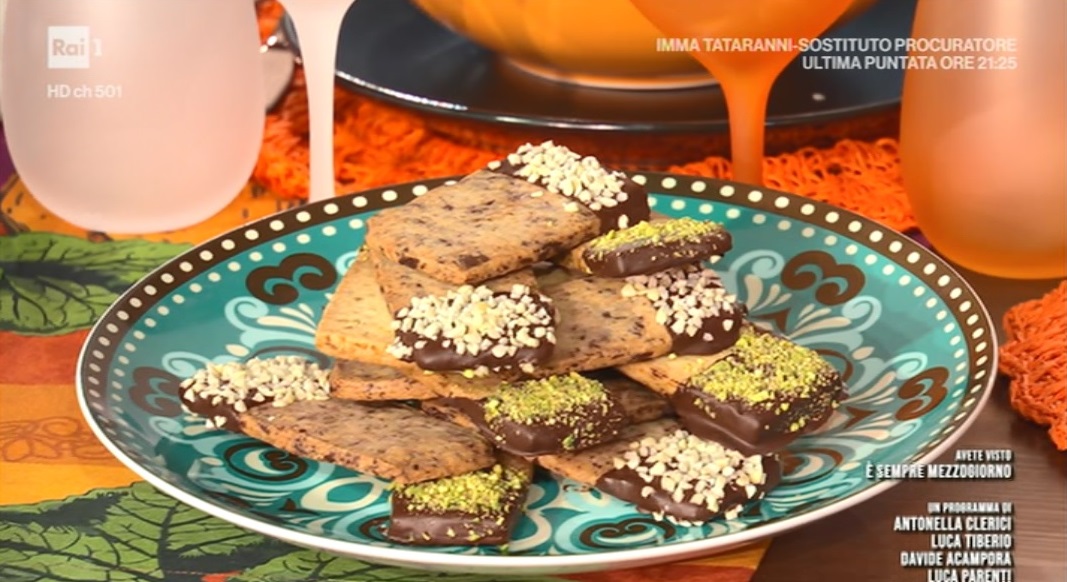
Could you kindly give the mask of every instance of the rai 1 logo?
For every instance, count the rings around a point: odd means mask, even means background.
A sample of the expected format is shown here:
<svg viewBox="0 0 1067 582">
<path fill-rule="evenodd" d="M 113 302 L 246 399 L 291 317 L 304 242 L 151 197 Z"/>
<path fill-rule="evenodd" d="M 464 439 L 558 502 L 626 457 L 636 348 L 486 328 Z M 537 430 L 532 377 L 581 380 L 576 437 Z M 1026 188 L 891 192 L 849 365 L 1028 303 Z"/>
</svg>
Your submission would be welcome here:
<svg viewBox="0 0 1067 582">
<path fill-rule="evenodd" d="M 101 44 L 100 39 L 91 39 L 89 26 L 48 26 L 48 69 L 89 69 L 91 57 L 101 56 Z"/>
</svg>

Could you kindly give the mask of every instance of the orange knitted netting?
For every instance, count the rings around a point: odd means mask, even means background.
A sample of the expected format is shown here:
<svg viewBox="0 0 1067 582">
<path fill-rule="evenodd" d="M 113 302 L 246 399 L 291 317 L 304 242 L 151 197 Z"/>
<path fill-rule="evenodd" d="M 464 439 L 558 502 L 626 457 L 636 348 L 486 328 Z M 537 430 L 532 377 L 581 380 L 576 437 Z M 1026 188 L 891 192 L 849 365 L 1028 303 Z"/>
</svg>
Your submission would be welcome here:
<svg viewBox="0 0 1067 582">
<path fill-rule="evenodd" d="M 339 194 L 406 181 L 469 173 L 500 157 L 502 146 L 510 149 L 521 144 L 501 130 L 499 139 L 493 140 L 482 131 L 479 143 L 469 143 L 435 131 L 436 124 L 421 115 L 338 89 L 335 93 L 335 169 Z M 901 183 L 897 141 L 886 138 L 872 141 L 842 140 L 827 148 L 809 147 L 764 159 L 766 186 L 795 193 L 853 210 L 901 231 L 916 226 Z M 308 190 L 307 109 L 303 80 L 297 77 L 292 90 L 267 120 L 263 148 L 254 172 L 254 179 L 283 198 L 304 199 Z M 659 170 L 718 178 L 730 178 L 730 162 L 722 157 L 712 156 L 682 164 L 654 163 L 640 164 L 640 169 Z M 614 135 L 600 138 L 594 155 L 611 157 Z M 633 159 L 634 151 L 627 151 L 625 157 Z"/>
<path fill-rule="evenodd" d="M 1050 426 L 1049 435 L 1059 451 L 1067 451 L 1067 281 L 1063 281 L 1054 291 L 1039 299 L 1022 303 L 1008 310 L 1003 321 L 1008 340 L 1000 349 L 1000 372 L 1012 377 L 1010 387 L 1010 402 L 1014 409 L 1025 418 L 1042 425 Z"/>
</svg>

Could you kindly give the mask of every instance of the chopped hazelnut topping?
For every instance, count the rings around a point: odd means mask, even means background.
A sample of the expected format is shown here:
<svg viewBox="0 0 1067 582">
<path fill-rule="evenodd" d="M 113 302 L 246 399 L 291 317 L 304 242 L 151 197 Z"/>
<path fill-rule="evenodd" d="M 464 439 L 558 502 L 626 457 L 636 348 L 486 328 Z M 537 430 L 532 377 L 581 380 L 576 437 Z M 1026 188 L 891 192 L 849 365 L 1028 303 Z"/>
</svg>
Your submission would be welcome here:
<svg viewBox="0 0 1067 582">
<path fill-rule="evenodd" d="M 396 337 L 386 351 L 401 360 L 412 361 L 415 352 L 432 344 L 461 356 L 491 356 L 501 360 L 515 357 L 517 365 L 530 364 L 516 357 L 521 349 L 535 349 L 544 344 L 555 344 L 554 312 L 551 307 L 551 299 L 534 291 L 526 285 L 514 285 L 509 293 L 496 292 L 486 286 L 475 287 L 467 285 L 441 296 L 414 297 L 408 306 L 399 310 L 392 324 Z M 465 377 L 483 376 L 507 366 L 479 366 L 464 372 Z"/>
<path fill-rule="evenodd" d="M 717 330 L 708 330 L 708 322 L 725 314 L 734 314 L 741 308 L 737 298 L 724 289 L 718 276 L 712 271 L 697 265 L 690 265 L 668 269 L 648 275 L 636 275 L 627 277 L 627 283 L 621 291 L 623 297 L 643 297 L 651 301 L 656 310 L 656 321 L 668 329 L 676 336 L 696 337 L 700 332 L 714 334 Z M 722 328 L 728 330 L 723 323 Z"/>
<path fill-rule="evenodd" d="M 328 372 L 319 368 L 318 364 L 297 356 L 280 356 L 267 359 L 254 358 L 245 362 L 210 363 L 190 377 L 181 382 L 182 398 L 187 401 L 208 400 L 214 407 L 224 403 L 238 413 L 246 412 L 250 405 L 260 404 L 269 401 L 276 407 L 284 406 L 300 401 L 328 399 L 330 394 Z M 206 421 L 207 428 L 222 428 L 227 420 L 225 416 L 216 416 Z"/>
<path fill-rule="evenodd" d="M 624 172 L 606 170 L 594 156 L 583 157 L 567 148 L 547 141 L 537 145 L 526 143 L 506 157 L 507 162 L 516 167 L 515 176 L 543 186 L 552 193 L 561 194 L 578 202 L 595 212 L 603 209 L 617 206 L 629 199 L 623 188 L 627 178 Z M 579 208 L 574 202 L 565 207 L 568 212 L 576 212 Z M 491 162 L 487 167 L 493 171 L 501 167 L 500 162 Z M 621 221 L 620 228 L 625 228 Z"/>
<path fill-rule="evenodd" d="M 632 444 L 621 458 L 613 459 L 613 465 L 619 469 L 626 467 L 632 469 L 645 484 L 641 490 L 642 497 L 649 497 L 656 489 L 667 493 L 675 503 L 689 503 L 704 507 L 712 513 L 718 513 L 728 490 L 738 490 L 749 500 L 759 498 L 759 486 L 766 483 L 767 476 L 763 469 L 763 457 L 759 455 L 745 456 L 716 442 L 701 439 L 684 430 L 680 429 L 659 438 L 648 437 Z M 739 514 L 741 506 L 726 509 L 725 517 L 732 520 Z"/>
</svg>

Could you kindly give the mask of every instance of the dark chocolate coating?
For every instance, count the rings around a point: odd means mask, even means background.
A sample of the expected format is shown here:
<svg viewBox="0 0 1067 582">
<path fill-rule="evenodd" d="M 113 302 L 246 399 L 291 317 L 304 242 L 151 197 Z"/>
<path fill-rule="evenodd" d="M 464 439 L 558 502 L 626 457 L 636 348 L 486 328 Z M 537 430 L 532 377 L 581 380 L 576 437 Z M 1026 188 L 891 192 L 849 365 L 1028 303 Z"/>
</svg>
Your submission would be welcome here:
<svg viewBox="0 0 1067 582">
<path fill-rule="evenodd" d="M 738 340 L 742 331 L 747 311 L 747 306 L 735 300 L 732 311 L 721 310 L 718 316 L 710 317 L 704 319 L 700 330 L 693 337 L 683 333 L 678 335 L 668 328 L 672 341 L 672 352 L 679 355 L 712 355 L 723 351 L 733 346 Z M 723 328 L 723 322 L 729 320 L 734 322 L 729 332 Z M 710 333 L 713 339 L 707 340 L 703 339 L 704 333 Z"/>
<path fill-rule="evenodd" d="M 656 477 L 650 482 L 643 481 L 636 471 L 627 467 L 610 470 L 598 479 L 596 487 L 606 493 L 625 501 L 635 504 L 639 509 L 652 513 L 660 512 L 680 520 L 691 522 L 704 522 L 715 518 L 736 505 L 743 505 L 755 499 L 759 499 L 777 485 L 781 478 L 781 467 L 777 457 L 770 455 L 763 457 L 763 469 L 767 476 L 764 484 L 756 486 L 756 496 L 752 499 L 748 498 L 743 488 L 732 484 L 726 487 L 717 512 L 710 511 L 705 505 L 692 503 L 693 490 L 688 491 L 681 502 L 674 502 L 671 493 L 662 489 L 660 478 Z M 642 497 L 640 493 L 645 486 L 650 486 L 655 489 L 649 497 Z"/>
<path fill-rule="evenodd" d="M 583 251 L 582 259 L 592 275 L 613 278 L 650 274 L 670 268 L 697 263 L 713 256 L 722 255 L 732 249 L 732 238 L 725 229 L 721 229 L 695 241 L 676 241 L 658 244 L 648 241 L 627 244 L 607 252 L 594 252 L 588 248 Z"/>
<path fill-rule="evenodd" d="M 600 221 L 600 233 L 602 234 L 619 228 L 618 219 L 624 215 L 628 217 L 628 226 L 635 225 L 640 222 L 649 220 L 651 213 L 648 203 L 648 195 L 646 190 L 627 176 L 623 180 L 623 190 L 627 195 L 627 200 L 612 207 L 602 207 L 597 210 L 590 209 Z M 525 164 L 512 164 L 504 159 L 499 167 L 492 171 L 525 179 L 517 173 Z M 575 202 L 582 203 L 576 197 Z"/>
<path fill-rule="evenodd" d="M 504 506 L 492 514 L 480 515 L 457 511 L 437 512 L 420 512 L 411 508 L 407 498 L 395 491 L 391 496 L 391 517 L 385 532 L 386 537 L 398 543 L 425 546 L 494 546 L 507 544 L 510 540 L 511 533 L 521 517 L 526 491 L 526 487 L 506 495 Z M 450 529 L 454 535 L 448 535 Z"/>
<path fill-rule="evenodd" d="M 211 420 L 218 416 L 226 418 L 225 424 L 219 428 L 243 434 L 238 419 L 239 413 L 235 410 L 234 405 L 229 404 L 223 399 L 216 405 L 211 404 L 211 397 L 206 397 L 197 396 L 195 401 L 188 400 L 185 395 L 187 388 L 181 388 L 180 393 L 180 401 L 192 414 Z M 243 401 L 247 409 L 267 404 L 272 401 L 274 397 L 266 397 L 263 402 L 258 402 L 247 396 Z"/>
<path fill-rule="evenodd" d="M 411 361 L 424 370 L 439 371 L 460 371 L 474 369 L 483 366 L 495 371 L 517 368 L 522 364 L 528 363 L 537 366 L 549 360 L 556 345 L 543 339 L 537 347 L 520 347 L 513 356 L 496 357 L 490 352 L 469 353 L 459 354 L 454 350 L 450 340 L 440 337 L 435 340 L 431 340 L 412 331 L 406 332 L 397 330 L 396 336 L 400 343 L 413 349 L 412 354 L 404 361 Z M 553 328 L 557 316 L 554 307 L 539 294 L 534 293 L 532 297 L 535 305 L 548 311 L 551 315 Z M 425 345 L 419 349 L 414 346 L 420 341 L 426 341 Z M 509 296 L 507 292 L 493 294 L 499 296 Z M 450 342 L 446 347 L 445 342 Z"/>
<path fill-rule="evenodd" d="M 481 402 L 467 399 L 441 399 L 446 403 L 456 407 L 472 420 L 481 434 L 503 451 L 523 457 L 558 454 L 586 449 L 612 440 L 617 437 L 627 420 L 625 413 L 613 395 L 609 394 L 606 410 L 602 404 L 597 403 L 569 413 L 553 424 L 541 423 L 528 424 L 517 422 L 504 416 L 499 416 L 490 421 L 486 420 Z M 567 439 L 571 440 L 570 447 L 564 445 Z"/>
<path fill-rule="evenodd" d="M 784 400 L 777 399 L 767 408 L 755 407 L 740 401 L 721 401 L 693 386 L 683 386 L 670 397 L 672 406 L 678 415 L 680 423 L 690 432 L 703 439 L 715 441 L 748 455 L 769 453 L 783 448 L 800 436 L 815 430 L 829 419 L 833 412 L 833 402 L 843 399 L 843 386 L 835 376 L 822 386 L 816 387 L 813 392 L 817 396 L 810 398 L 788 400 L 789 408 L 784 412 L 777 412 Z M 803 416 L 809 419 L 800 430 L 790 431 L 789 427 Z"/>
</svg>

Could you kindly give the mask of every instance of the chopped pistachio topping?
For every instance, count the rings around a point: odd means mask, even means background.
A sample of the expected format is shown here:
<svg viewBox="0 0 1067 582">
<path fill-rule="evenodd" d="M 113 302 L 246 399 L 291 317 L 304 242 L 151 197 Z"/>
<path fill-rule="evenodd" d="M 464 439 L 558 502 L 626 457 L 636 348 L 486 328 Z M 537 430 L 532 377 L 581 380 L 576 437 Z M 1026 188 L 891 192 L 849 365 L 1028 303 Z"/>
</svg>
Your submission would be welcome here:
<svg viewBox="0 0 1067 582">
<path fill-rule="evenodd" d="M 837 380 L 837 371 L 816 352 L 776 336 L 745 328 L 729 356 L 715 362 L 692 378 L 689 383 L 709 395 L 721 401 L 741 401 L 756 407 L 769 410 L 780 407 L 784 398 L 792 400 L 811 398 L 831 383 Z"/>
<path fill-rule="evenodd" d="M 647 246 L 686 243 L 696 243 L 709 236 L 722 232 L 723 225 L 709 221 L 701 221 L 686 217 L 684 218 L 653 222 L 644 221 L 627 229 L 614 230 L 592 240 L 589 244 L 585 252 L 592 256 L 602 256 L 607 253 L 617 251 L 626 247 Z"/>
<path fill-rule="evenodd" d="M 551 422 L 570 413 L 599 403 L 607 406 L 610 402 L 605 386 L 598 381 L 573 373 L 536 380 L 532 380 L 516 384 L 504 384 L 491 396 L 482 403 L 486 421 L 504 417 L 518 423 Z"/>
<path fill-rule="evenodd" d="M 446 512 L 452 511 L 481 516 L 497 514 L 506 510 L 505 505 L 509 496 L 518 493 L 526 484 L 526 475 L 520 471 L 497 464 L 490 469 L 472 472 L 426 482 L 399 486 L 395 491 L 406 499 L 409 507 L 412 511 Z"/>
</svg>

